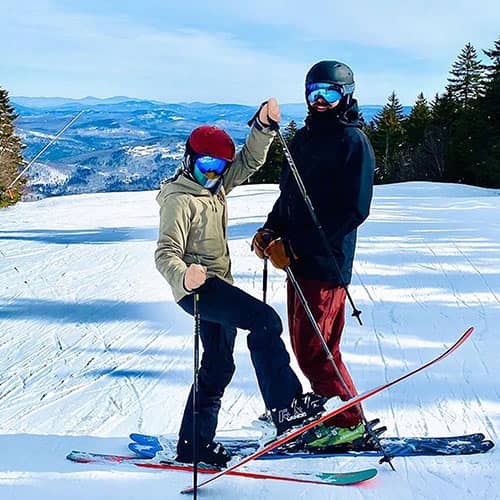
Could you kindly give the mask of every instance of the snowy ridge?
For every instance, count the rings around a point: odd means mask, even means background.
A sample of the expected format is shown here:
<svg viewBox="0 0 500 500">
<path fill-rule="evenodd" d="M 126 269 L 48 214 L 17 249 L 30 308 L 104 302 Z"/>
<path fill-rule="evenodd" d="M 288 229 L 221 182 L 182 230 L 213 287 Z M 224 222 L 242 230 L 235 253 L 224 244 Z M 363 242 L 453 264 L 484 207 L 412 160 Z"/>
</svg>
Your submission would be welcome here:
<svg viewBox="0 0 500 500">
<path fill-rule="evenodd" d="M 130 155 L 136 157 L 144 156 L 148 156 L 158 154 L 163 158 L 171 158 L 178 161 L 182 159 L 183 155 L 183 151 L 180 144 L 176 144 L 175 149 L 177 150 L 173 151 L 168 147 L 160 147 L 155 145 L 141 146 L 130 147 L 126 148 L 126 152 Z"/>
<path fill-rule="evenodd" d="M 148 190 L 157 189 L 160 178 L 173 174 L 179 156 L 183 154 L 185 142 L 191 130 L 200 125 L 209 124 L 217 125 L 228 131 L 238 145 L 242 145 L 248 132 L 247 121 L 254 115 L 256 107 L 232 104 L 181 103 L 173 104 L 119 97 L 100 99 L 90 97 L 79 99 L 14 97 L 13 102 L 19 115 L 16 125 L 19 134 L 27 146 L 24 154 L 27 159 L 33 158 L 49 141 L 59 129 L 81 110 L 86 111 L 40 159 L 40 163 L 32 168 L 29 175 L 30 187 L 35 197 L 94 192 Z M 281 105 L 284 125 L 293 119 L 300 127 L 306 114 L 306 103 Z M 360 106 L 364 117 L 368 122 L 381 106 Z M 122 153 L 130 149 L 140 148 L 143 163 L 135 164 L 134 157 Z M 61 182 L 54 182 L 55 177 L 46 175 L 45 164 L 53 171 L 58 171 Z M 164 155 L 156 153 L 167 148 L 173 151 L 172 155 Z"/>
<path fill-rule="evenodd" d="M 71 449 L 127 454 L 127 435 L 133 431 L 155 434 L 176 433 L 192 373 L 192 320 L 174 304 L 168 287 L 154 267 L 153 256 L 157 237 L 158 211 L 153 192 L 88 194 L 49 198 L 0 211 L 0 437 L 4 452 L 0 458 L 0 498 L 7 500 L 143 498 L 147 488 L 149 499 L 178 498 L 178 491 L 190 483 L 190 474 L 143 472 L 128 468 L 112 469 L 68 463 L 64 457 Z M 497 442 L 500 426 L 500 376 L 498 369 L 500 306 L 500 191 L 464 186 L 422 183 L 377 186 L 371 217 L 361 229 L 351 292 L 362 313 L 364 327 L 348 317 L 342 349 L 360 392 L 382 383 L 432 357 L 469 325 L 477 327 L 473 337 L 453 357 L 366 403 L 367 417 L 379 417 L 392 435 L 453 435 L 478 431 Z M 485 455 L 396 459 L 396 474 L 379 466 L 379 478 L 369 486 L 327 490 L 320 486 L 294 486 L 227 477 L 204 493 L 209 498 L 237 498 L 434 499 L 499 498 L 499 452 L 495 449 Z M 250 185 L 237 188 L 229 198 L 230 247 L 236 284 L 260 298 L 262 263 L 249 251 L 250 240 L 277 197 L 276 185 Z M 222 436 L 251 434 L 250 424 L 263 409 L 242 331 L 235 349 L 237 371 L 225 395 L 219 421 Z M 370 458 L 288 460 L 272 467 L 287 475 L 307 467 L 317 470 L 346 471 L 378 465 Z M 286 324 L 284 273 L 271 269 L 267 296 Z M 247 469 L 259 471 L 265 465 L 254 463 Z"/>
</svg>

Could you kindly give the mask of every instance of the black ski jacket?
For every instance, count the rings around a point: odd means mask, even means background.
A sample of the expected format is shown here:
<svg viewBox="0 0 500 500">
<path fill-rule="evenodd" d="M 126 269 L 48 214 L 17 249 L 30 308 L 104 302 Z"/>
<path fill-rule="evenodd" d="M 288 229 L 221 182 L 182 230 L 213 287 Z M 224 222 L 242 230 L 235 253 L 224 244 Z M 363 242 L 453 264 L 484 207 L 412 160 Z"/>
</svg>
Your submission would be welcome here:
<svg viewBox="0 0 500 500">
<path fill-rule="evenodd" d="M 311 201 L 333 251 L 345 284 L 350 284 L 356 241 L 357 227 L 368 217 L 372 195 L 375 160 L 373 150 L 368 139 L 361 129 L 357 104 L 355 100 L 346 112 L 329 116 L 309 115 L 306 120 L 306 126 L 298 130 L 291 142 L 290 149 Z M 341 281 L 309 213 L 289 166 L 285 158 L 280 179 L 280 195 L 269 214 L 264 227 L 287 239 L 298 258 L 290 265 L 297 276 L 329 282 L 338 286 Z"/>
</svg>

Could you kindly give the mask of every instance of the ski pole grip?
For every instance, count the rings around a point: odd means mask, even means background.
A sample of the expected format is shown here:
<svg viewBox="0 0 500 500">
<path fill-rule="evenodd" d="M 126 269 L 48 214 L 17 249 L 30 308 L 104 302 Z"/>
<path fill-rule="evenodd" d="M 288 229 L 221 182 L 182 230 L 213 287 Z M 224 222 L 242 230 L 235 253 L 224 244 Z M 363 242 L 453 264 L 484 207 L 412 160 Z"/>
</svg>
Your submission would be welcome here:
<svg viewBox="0 0 500 500">
<path fill-rule="evenodd" d="M 274 120 L 268 115 L 268 119 L 270 123 L 270 128 L 273 132 L 274 131 L 278 132 L 280 128 L 279 123 Z"/>
<path fill-rule="evenodd" d="M 258 118 L 260 112 L 263 106 L 267 104 L 268 101 L 264 101 L 253 116 L 247 123 L 250 128 Z M 279 131 L 279 123 L 274 120 L 268 115 L 267 117 L 269 121 L 269 125 L 268 126 L 271 130 L 275 131 Z M 261 123 L 259 119 L 259 124 L 260 122 L 262 126 L 266 127 L 266 125 Z"/>
<path fill-rule="evenodd" d="M 256 112 L 253 116 L 247 123 L 249 127 L 251 127 L 257 119 L 260 112 L 262 108 L 266 103 L 267 105 L 267 101 L 264 101 L 260 106 Z"/>
<path fill-rule="evenodd" d="M 274 239 L 272 235 L 268 233 L 264 233 L 263 235 L 262 233 L 262 238 L 264 242 L 267 245 Z"/>
</svg>

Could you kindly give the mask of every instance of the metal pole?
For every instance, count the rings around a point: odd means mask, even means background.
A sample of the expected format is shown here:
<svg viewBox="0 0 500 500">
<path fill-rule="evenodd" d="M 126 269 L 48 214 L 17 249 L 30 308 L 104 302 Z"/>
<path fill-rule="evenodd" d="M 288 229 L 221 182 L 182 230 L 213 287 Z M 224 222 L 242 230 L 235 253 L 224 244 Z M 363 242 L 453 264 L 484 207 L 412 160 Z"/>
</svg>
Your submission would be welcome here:
<svg viewBox="0 0 500 500">
<path fill-rule="evenodd" d="M 268 273 L 268 258 L 264 256 L 263 271 L 263 302 L 267 304 L 267 293 Z M 266 409 L 265 407 L 263 416 L 267 415 L 267 408 Z"/>
<path fill-rule="evenodd" d="M 267 293 L 268 273 L 268 258 L 266 257 L 264 258 L 263 271 L 263 302 L 266 303 L 267 299 Z"/>
<path fill-rule="evenodd" d="M 6 191 L 10 192 L 15 185 L 21 178 L 24 174 L 41 156 L 44 152 L 48 150 L 51 145 L 55 143 L 60 136 L 71 126 L 72 126 L 84 112 L 84 110 L 82 110 L 67 123 L 52 139 L 28 164 L 9 186 L 7 187 Z"/>
<path fill-rule="evenodd" d="M 198 442 L 199 420 L 198 412 L 199 386 L 199 349 L 200 327 L 199 294 L 195 292 L 194 297 L 194 320 L 195 318 L 193 359 L 194 363 L 193 372 L 193 482 L 194 488 L 193 492 L 195 500 L 197 499 L 197 490 L 198 468 L 199 455 L 198 450 L 199 443 Z"/>
</svg>

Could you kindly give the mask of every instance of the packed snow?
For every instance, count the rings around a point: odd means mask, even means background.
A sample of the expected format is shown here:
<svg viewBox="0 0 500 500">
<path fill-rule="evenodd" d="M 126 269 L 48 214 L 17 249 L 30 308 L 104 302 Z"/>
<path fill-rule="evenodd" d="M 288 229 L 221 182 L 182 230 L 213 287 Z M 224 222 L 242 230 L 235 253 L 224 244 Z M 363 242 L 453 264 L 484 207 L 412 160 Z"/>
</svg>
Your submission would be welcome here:
<svg viewBox="0 0 500 500">
<path fill-rule="evenodd" d="M 0 211 L 0 496 L 1 500 L 80 499 L 178 499 L 180 489 L 192 483 L 190 473 L 145 471 L 129 466 L 108 466 L 71 463 L 64 458 L 70 450 L 126 454 L 129 432 L 176 434 L 192 374 L 193 320 L 174 303 L 168 286 L 155 268 L 153 258 L 157 237 L 158 213 L 154 192 L 71 195 L 25 203 Z M 343 353 L 360 392 L 381 384 L 430 359 L 447 347 L 469 326 L 477 327 L 473 337 L 450 358 L 368 401 L 364 407 L 369 418 L 379 417 L 388 428 L 387 435 L 453 435 L 480 431 L 496 442 L 500 428 L 500 331 L 500 191 L 454 185 L 423 183 L 377 186 L 371 216 L 360 230 L 351 293 L 362 313 L 363 327 L 349 317 L 344 334 Z M 359 486 L 333 487 L 225 477 L 204 489 L 203 498 L 274 499 L 297 498 L 344 499 L 437 499 L 500 498 L 499 457 L 496 448 L 483 456 L 395 458 L 396 473 L 372 458 L 298 459 L 250 463 L 247 471 L 275 471 L 287 476 L 303 470 L 347 471 L 371 467 L 379 468 L 378 478 Z M 230 248 L 236 285 L 259 298 L 262 292 L 262 264 L 249 250 L 254 231 L 261 226 L 279 191 L 275 185 L 248 185 L 237 188 L 229 197 Z M 237 371 L 225 395 L 219 421 L 220 435 L 252 435 L 252 422 L 263 410 L 245 341 L 245 332 L 240 333 L 235 352 Z M 283 272 L 270 270 L 269 301 L 279 312 L 286 328 L 286 292 Z"/>
</svg>

